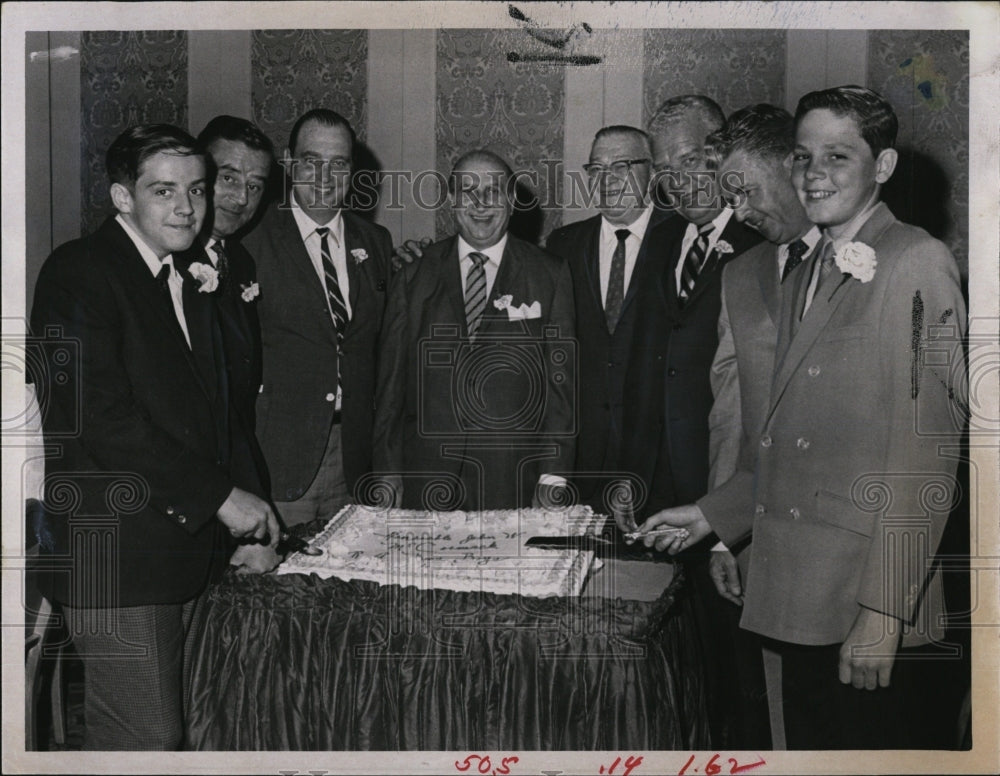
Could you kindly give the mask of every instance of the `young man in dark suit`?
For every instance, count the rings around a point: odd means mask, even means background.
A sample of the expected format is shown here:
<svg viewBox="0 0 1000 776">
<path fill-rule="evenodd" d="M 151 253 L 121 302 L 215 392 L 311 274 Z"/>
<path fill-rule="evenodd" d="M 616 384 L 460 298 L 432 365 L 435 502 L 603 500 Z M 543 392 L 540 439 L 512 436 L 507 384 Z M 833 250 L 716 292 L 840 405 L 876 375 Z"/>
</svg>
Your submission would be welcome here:
<svg viewBox="0 0 1000 776">
<path fill-rule="evenodd" d="M 647 133 L 630 126 L 612 126 L 601 129 L 594 138 L 586 171 L 596 190 L 599 214 L 556 230 L 548 238 L 547 249 L 567 262 L 573 282 L 580 375 L 576 453 L 571 481 L 575 487 L 577 500 L 603 512 L 609 510 L 604 490 L 617 479 L 622 434 L 623 405 L 627 402 L 623 387 L 636 316 L 638 291 L 655 275 L 659 261 L 658 247 L 651 245 L 650 235 L 660 222 L 670 217 L 669 211 L 651 206 L 649 192 L 652 168 L 652 151 Z"/>
<path fill-rule="evenodd" d="M 459 234 L 424 248 L 422 258 L 404 267 L 394 279 L 380 349 L 375 446 L 375 470 L 388 474 L 404 507 L 477 510 L 525 507 L 548 496 L 543 489 L 560 486 L 572 463 L 575 396 L 572 287 L 566 263 L 507 233 L 513 201 L 511 168 L 499 157 L 488 151 L 473 151 L 458 159 L 448 181 Z"/>
<path fill-rule="evenodd" d="M 214 284 L 213 271 L 180 272 L 172 257 L 191 246 L 206 213 L 206 166 L 193 138 L 173 126 L 150 125 L 130 128 L 115 140 L 106 154 L 112 200 L 119 213 L 93 234 L 59 247 L 46 262 L 37 281 L 31 328 L 40 335 L 61 337 L 66 346 L 44 351 L 53 380 L 41 387 L 45 431 L 76 427 L 77 435 L 59 440 L 59 449 L 46 462 L 45 528 L 40 545 L 45 567 L 40 583 L 44 594 L 62 605 L 74 646 L 85 661 L 85 749 L 176 749 L 182 738 L 182 646 L 194 600 L 226 558 L 226 530 L 232 538 L 279 541 L 279 526 L 268 504 L 248 491 L 253 475 L 233 468 L 232 447 L 243 443 L 232 426 L 221 333 L 209 292 Z"/>
<path fill-rule="evenodd" d="M 262 349 L 262 379 L 256 407 L 256 430 L 270 472 L 272 495 L 285 523 L 291 525 L 333 516 L 341 506 L 360 498 L 353 493 L 360 478 L 371 470 L 371 446 L 377 341 L 384 311 L 392 247 L 388 231 L 344 209 L 350 186 L 354 132 L 345 118 L 328 109 L 315 109 L 301 116 L 292 129 L 284 160 L 289 191 L 268 209 L 261 222 L 242 242 L 257 263 L 258 304 Z"/>
</svg>

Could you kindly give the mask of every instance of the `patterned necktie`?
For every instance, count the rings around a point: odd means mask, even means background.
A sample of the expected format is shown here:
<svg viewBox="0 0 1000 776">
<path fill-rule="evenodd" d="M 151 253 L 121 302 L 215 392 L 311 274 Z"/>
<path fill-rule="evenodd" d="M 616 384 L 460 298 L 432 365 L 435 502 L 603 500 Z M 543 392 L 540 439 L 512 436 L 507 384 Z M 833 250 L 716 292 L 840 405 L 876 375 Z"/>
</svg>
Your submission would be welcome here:
<svg viewBox="0 0 1000 776">
<path fill-rule="evenodd" d="M 802 239 L 798 239 L 788 245 L 786 261 L 782 273 L 781 280 L 782 284 L 789 275 L 802 261 L 805 255 L 808 251 L 808 246 Z"/>
<path fill-rule="evenodd" d="M 625 228 L 614 231 L 617 238 L 617 245 L 613 254 L 611 263 L 605 303 L 606 321 L 609 333 L 613 333 L 620 316 L 624 295 L 625 277 L 626 241 L 631 233 Z"/>
<path fill-rule="evenodd" d="M 212 244 L 211 248 L 217 257 L 216 267 L 218 275 L 219 290 L 222 294 L 229 276 L 229 265 L 228 256 L 223 245 L 222 241 L 217 241 Z"/>
<path fill-rule="evenodd" d="M 337 334 L 338 350 L 342 343 L 344 331 L 348 318 L 345 302 L 341 291 L 337 273 L 329 247 L 328 236 L 330 231 L 328 227 L 317 227 L 315 231 L 321 237 L 321 255 L 327 294 Z"/>
<path fill-rule="evenodd" d="M 696 283 L 698 274 L 703 267 L 707 254 L 709 236 L 714 229 L 714 224 L 710 222 L 699 227 L 697 236 L 688 251 L 683 264 L 678 295 L 679 300 L 682 305 L 689 299 Z"/>
<path fill-rule="evenodd" d="M 824 237 L 815 257 L 810 263 L 810 281 L 806 283 L 803 289 L 803 297 L 799 319 L 803 318 L 819 292 L 826 278 L 834 267 L 834 249 L 833 242 L 828 238 Z M 808 292 L 814 277 L 816 277 L 815 285 L 812 298 L 810 298 Z"/>
<path fill-rule="evenodd" d="M 468 256 L 473 263 L 467 274 L 465 290 L 465 310 L 468 332 L 470 339 L 475 337 L 486 305 L 486 281 L 485 264 L 488 259 L 486 255 L 476 252 L 472 252 Z"/>
</svg>

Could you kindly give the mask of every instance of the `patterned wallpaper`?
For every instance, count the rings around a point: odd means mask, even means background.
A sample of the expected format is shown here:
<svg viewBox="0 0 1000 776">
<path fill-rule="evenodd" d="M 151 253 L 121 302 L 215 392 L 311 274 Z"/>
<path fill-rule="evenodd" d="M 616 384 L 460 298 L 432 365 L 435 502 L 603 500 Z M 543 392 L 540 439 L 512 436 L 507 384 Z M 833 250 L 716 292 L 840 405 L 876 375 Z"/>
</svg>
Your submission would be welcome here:
<svg viewBox="0 0 1000 776">
<path fill-rule="evenodd" d="M 508 62 L 507 53 L 517 49 L 523 34 L 517 30 L 439 30 L 437 34 L 437 104 L 435 132 L 437 169 L 446 175 L 461 154 L 483 146 L 503 157 L 515 170 L 535 170 L 538 175 L 538 189 L 532 192 L 544 203 L 550 193 L 541 160 L 563 158 L 565 81 L 563 68 L 534 63 Z M 561 224 L 561 210 L 556 208 L 515 213 L 511 226 L 513 233 L 533 241 L 543 240 L 551 230 Z M 437 213 L 436 232 L 439 239 L 454 231 L 453 221 L 446 207 Z"/>
<path fill-rule="evenodd" d="M 683 94 L 704 94 L 718 102 L 726 114 L 750 104 L 761 102 L 784 105 L 786 58 L 786 30 L 721 30 L 697 29 L 686 30 L 647 29 L 644 38 L 643 123 L 647 123 L 659 105 L 668 98 Z"/>
<path fill-rule="evenodd" d="M 967 31 L 930 31 L 882 30 L 869 33 L 869 86 L 879 92 L 893 104 L 900 122 L 898 141 L 900 160 L 895 173 L 884 191 L 884 197 L 899 219 L 921 226 L 948 245 L 956 257 L 964 277 L 968 276 L 968 237 L 969 197 L 968 174 L 969 149 L 969 40 Z"/>
<path fill-rule="evenodd" d="M 144 123 L 171 123 L 187 129 L 188 58 L 187 33 L 182 31 L 82 32 L 80 64 L 81 90 L 81 228 L 84 233 L 95 230 L 112 211 L 104 160 L 106 151 L 111 142 L 130 125 Z"/>
<path fill-rule="evenodd" d="M 272 140 L 279 154 L 284 151 L 293 122 L 303 113 L 317 107 L 330 108 L 343 115 L 351 124 L 359 139 L 364 139 L 367 125 L 367 78 L 368 30 L 258 30 L 252 32 L 252 101 L 253 119 Z"/>
</svg>

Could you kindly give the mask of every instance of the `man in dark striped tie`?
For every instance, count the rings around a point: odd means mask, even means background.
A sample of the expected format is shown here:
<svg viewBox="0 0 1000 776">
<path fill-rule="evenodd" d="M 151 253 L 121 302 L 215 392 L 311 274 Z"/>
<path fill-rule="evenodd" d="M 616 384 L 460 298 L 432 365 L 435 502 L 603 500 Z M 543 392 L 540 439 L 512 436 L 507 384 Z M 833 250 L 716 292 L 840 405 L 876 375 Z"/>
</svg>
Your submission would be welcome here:
<svg viewBox="0 0 1000 776">
<path fill-rule="evenodd" d="M 458 234 L 427 247 L 420 261 L 404 267 L 393 280 L 380 342 L 374 449 L 375 471 L 390 472 L 403 507 L 433 509 L 497 509 L 527 506 L 542 497 L 542 489 L 560 487 L 573 459 L 575 377 L 574 306 L 567 264 L 507 232 L 513 205 L 513 172 L 504 160 L 492 152 L 477 149 L 459 158 L 448 180 Z"/>
</svg>

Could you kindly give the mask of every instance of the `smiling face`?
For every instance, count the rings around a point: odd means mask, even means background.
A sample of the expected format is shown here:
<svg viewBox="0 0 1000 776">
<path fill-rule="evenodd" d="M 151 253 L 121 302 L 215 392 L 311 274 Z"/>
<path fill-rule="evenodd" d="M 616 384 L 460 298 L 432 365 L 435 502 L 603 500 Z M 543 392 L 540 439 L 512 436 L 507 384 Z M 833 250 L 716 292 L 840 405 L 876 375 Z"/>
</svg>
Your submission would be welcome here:
<svg viewBox="0 0 1000 776">
<path fill-rule="evenodd" d="M 598 208 L 610 223 L 618 225 L 632 224 L 646 206 L 651 172 L 651 162 L 645 161 L 630 166 L 626 175 L 622 176 L 606 169 L 598 176 L 593 176 L 597 188 Z M 607 168 L 617 162 L 648 159 L 648 151 L 641 137 L 632 133 L 607 133 L 594 140 L 588 163 L 601 165 Z"/>
<path fill-rule="evenodd" d="M 883 183 L 891 177 L 897 158 L 895 150 L 886 148 L 876 158 L 860 133 L 855 118 L 822 108 L 809 111 L 797 122 L 796 143 L 792 164 L 792 181 L 810 220 L 829 230 L 832 236 L 837 237 L 837 228 L 843 226 L 877 200 Z"/>
<path fill-rule="evenodd" d="M 710 222 L 721 212 L 722 208 L 717 199 L 713 176 L 708 174 L 704 142 L 708 132 L 706 126 L 693 114 L 667 125 L 654 134 L 652 138 L 654 166 L 665 201 L 675 204 L 677 212 L 688 221 L 700 225 Z"/>
<path fill-rule="evenodd" d="M 199 155 L 162 151 L 147 158 L 140 167 L 138 178 L 131 187 L 113 182 L 111 189 L 112 200 L 122 217 L 160 259 L 172 253 L 185 250 L 190 247 L 201 228 L 207 209 L 206 186 L 206 170 L 204 158 Z"/>
<path fill-rule="evenodd" d="M 473 158 L 454 169 L 454 190 L 452 194 L 452 207 L 461 237 L 470 245 L 478 250 L 483 250 L 496 244 L 506 233 L 512 210 L 512 204 L 507 192 L 509 182 L 506 172 L 502 166 L 491 160 Z"/>
<path fill-rule="evenodd" d="M 217 169 L 213 197 L 213 210 L 212 235 L 217 239 L 222 239 L 235 233 L 251 220 L 262 198 L 270 168 L 271 158 L 267 152 L 249 148 L 245 143 L 220 138 L 209 144 L 208 151 Z"/>
<path fill-rule="evenodd" d="M 324 125 L 317 121 L 307 121 L 301 128 L 294 149 L 289 149 L 286 153 L 292 164 L 290 168 L 293 179 L 293 193 L 297 203 L 316 223 L 327 224 L 336 211 L 344 205 L 349 188 L 352 157 L 352 143 L 350 134 L 345 127 Z"/>
<path fill-rule="evenodd" d="M 761 234 L 769 241 L 776 244 L 788 243 L 804 234 L 811 225 L 792 185 L 789 167 L 779 159 L 771 156 L 748 154 L 742 151 L 736 151 L 723 160 L 719 168 L 719 180 L 724 181 L 742 181 L 740 186 L 723 186 L 735 194 L 733 206 L 735 217 Z"/>
</svg>

